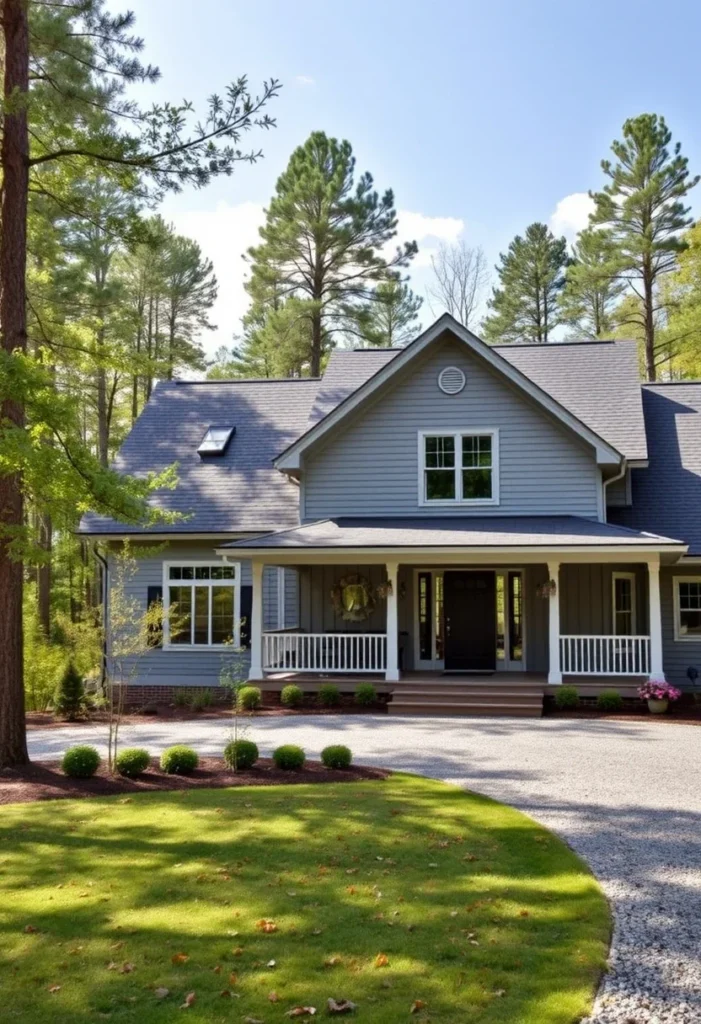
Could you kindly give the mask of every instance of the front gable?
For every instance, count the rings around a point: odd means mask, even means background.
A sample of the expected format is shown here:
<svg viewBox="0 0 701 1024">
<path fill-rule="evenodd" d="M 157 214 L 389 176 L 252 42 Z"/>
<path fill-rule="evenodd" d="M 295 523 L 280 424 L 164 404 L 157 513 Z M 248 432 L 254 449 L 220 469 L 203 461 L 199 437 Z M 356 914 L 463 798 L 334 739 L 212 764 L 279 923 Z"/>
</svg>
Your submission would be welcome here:
<svg viewBox="0 0 701 1024">
<path fill-rule="evenodd" d="M 597 461 L 610 448 L 601 440 L 595 444 L 574 430 L 455 335 L 452 329 L 444 330 L 421 352 L 403 366 L 370 395 L 340 417 L 333 427 L 300 453 L 301 520 L 310 521 L 330 516 L 505 515 L 547 515 L 566 514 L 598 519 L 601 511 L 601 469 Z M 453 436 L 459 448 L 463 434 L 492 438 L 494 486 L 489 499 L 471 502 L 427 501 L 423 490 L 422 453 L 426 435 Z M 452 394 L 441 390 L 438 377 L 447 369 L 449 379 L 464 375 L 464 387 Z"/>
</svg>

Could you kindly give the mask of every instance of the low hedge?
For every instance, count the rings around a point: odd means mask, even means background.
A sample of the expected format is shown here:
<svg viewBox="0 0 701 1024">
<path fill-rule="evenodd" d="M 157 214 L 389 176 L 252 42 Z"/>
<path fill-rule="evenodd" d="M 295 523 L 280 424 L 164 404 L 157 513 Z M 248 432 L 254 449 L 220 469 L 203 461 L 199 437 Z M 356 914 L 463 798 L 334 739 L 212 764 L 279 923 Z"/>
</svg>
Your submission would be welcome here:
<svg viewBox="0 0 701 1024">
<path fill-rule="evenodd" d="M 577 708 L 579 705 L 579 695 L 575 686 L 565 685 L 560 687 L 556 690 L 554 699 L 557 707 L 562 710 Z"/>
<path fill-rule="evenodd" d="M 295 745 L 289 744 L 278 747 L 273 753 L 273 761 L 277 768 L 284 770 L 300 770 L 305 764 L 306 756 L 302 748 Z"/>
<path fill-rule="evenodd" d="M 361 706 L 370 706 L 376 703 L 377 699 L 377 692 L 374 686 L 370 683 L 361 683 L 356 687 L 355 694 L 355 702 Z"/>
<path fill-rule="evenodd" d="M 237 691 L 236 703 L 239 710 L 253 711 L 261 707 L 262 701 L 262 694 L 260 688 L 253 686 L 244 686 Z"/>
<path fill-rule="evenodd" d="M 61 763 L 62 771 L 68 776 L 74 778 L 90 778 L 96 773 L 101 761 L 100 755 L 95 747 L 84 745 L 80 745 L 69 748 L 64 755 Z"/>
<path fill-rule="evenodd" d="M 605 711 L 618 711 L 622 709 L 623 705 L 623 699 L 620 693 L 614 689 L 601 691 L 598 695 L 596 703 L 598 708 Z"/>
<path fill-rule="evenodd" d="M 281 702 L 285 707 L 296 708 L 302 704 L 304 695 L 302 690 L 299 686 L 291 684 L 284 687 L 281 692 Z"/>
<path fill-rule="evenodd" d="M 257 761 L 259 757 L 259 751 L 257 746 L 254 742 L 243 739 L 230 741 L 226 746 L 224 752 L 224 759 L 228 767 L 235 771 L 240 770 L 246 770 L 252 767 Z"/>
<path fill-rule="evenodd" d="M 334 684 L 323 684 L 318 691 L 318 701 L 323 706 L 329 707 L 338 706 L 341 700 L 341 695 L 339 687 Z"/>
<path fill-rule="evenodd" d="M 117 755 L 115 764 L 119 774 L 126 777 L 135 777 L 141 774 L 149 767 L 151 760 L 149 752 L 142 748 L 126 748 Z"/>
<path fill-rule="evenodd" d="M 199 761 L 197 753 L 190 747 L 183 745 L 175 745 L 163 751 L 160 760 L 160 766 L 163 771 L 169 774 L 175 774 L 186 775 L 191 773 L 197 768 Z"/>
<path fill-rule="evenodd" d="M 347 746 L 341 745 L 331 745 L 324 748 L 321 753 L 321 761 L 327 768 L 334 769 L 346 769 L 350 767 L 352 760 L 352 752 Z"/>
</svg>

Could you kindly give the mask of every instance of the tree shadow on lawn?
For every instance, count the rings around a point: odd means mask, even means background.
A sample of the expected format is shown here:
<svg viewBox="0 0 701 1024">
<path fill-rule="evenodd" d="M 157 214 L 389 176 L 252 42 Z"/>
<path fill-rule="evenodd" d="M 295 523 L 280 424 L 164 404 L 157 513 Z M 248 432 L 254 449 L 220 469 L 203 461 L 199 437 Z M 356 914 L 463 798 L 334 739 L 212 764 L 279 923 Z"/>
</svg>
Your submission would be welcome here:
<svg viewBox="0 0 701 1024">
<path fill-rule="evenodd" d="M 284 1019 L 284 1011 L 297 1004 L 324 1007 L 329 996 L 357 1001 L 364 1018 L 380 1024 L 397 1024 L 417 998 L 427 1003 L 418 1020 L 531 1024 L 567 1024 L 581 1013 L 606 955 L 608 912 L 594 882 L 561 842 L 513 810 L 428 780 L 396 776 L 384 782 L 338 787 L 196 791 L 4 808 L 0 831 L 4 987 L 15 984 L 13 1006 L 58 1024 L 93 1021 L 96 1014 L 166 1024 L 188 990 L 198 994 L 188 1020 L 210 1022 L 250 1015 L 268 1021 Z M 174 994 L 158 1005 L 152 990 L 162 984 Z M 270 919 L 277 929 L 265 934 L 255 924 Z M 241 996 L 231 1007 L 221 989 Z M 388 957 L 387 967 L 373 966 L 379 953 Z M 280 1005 L 267 1002 L 270 990 L 279 992 Z M 180 966 L 170 960 L 180 952 L 189 956 Z M 62 987 L 53 997 L 47 989 L 56 983 Z M 325 966 L 336 955 L 342 963 Z"/>
</svg>

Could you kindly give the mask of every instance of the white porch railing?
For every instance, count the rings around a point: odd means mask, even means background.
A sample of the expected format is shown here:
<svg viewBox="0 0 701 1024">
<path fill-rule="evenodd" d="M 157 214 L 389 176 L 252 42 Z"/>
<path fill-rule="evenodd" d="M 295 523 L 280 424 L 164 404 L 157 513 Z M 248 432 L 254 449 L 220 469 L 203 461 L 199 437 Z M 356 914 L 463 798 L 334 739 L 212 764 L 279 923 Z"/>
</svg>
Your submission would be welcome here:
<svg viewBox="0 0 701 1024">
<path fill-rule="evenodd" d="M 577 675 L 616 676 L 627 675 L 636 676 L 650 674 L 650 637 L 642 635 L 629 636 L 621 635 L 560 635 L 561 670 L 563 674 Z"/>
<path fill-rule="evenodd" d="M 272 632 L 263 634 L 263 670 L 294 672 L 377 673 L 386 671 L 387 653 L 387 634 L 369 634 L 357 633 L 337 634 Z"/>
</svg>

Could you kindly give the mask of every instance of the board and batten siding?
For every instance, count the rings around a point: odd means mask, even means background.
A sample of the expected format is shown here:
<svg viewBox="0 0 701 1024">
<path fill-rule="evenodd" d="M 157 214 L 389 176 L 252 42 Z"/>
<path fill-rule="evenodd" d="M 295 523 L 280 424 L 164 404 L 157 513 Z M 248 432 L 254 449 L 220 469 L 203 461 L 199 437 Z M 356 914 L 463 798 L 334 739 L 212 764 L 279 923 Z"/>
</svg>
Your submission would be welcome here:
<svg viewBox="0 0 701 1024">
<path fill-rule="evenodd" d="M 394 378 L 368 406 L 335 427 L 321 448 L 307 452 L 302 473 L 301 513 L 305 522 L 335 516 L 411 516 L 568 514 L 591 518 L 599 516 L 600 477 L 593 450 L 494 372 L 453 338 L 438 343 Z M 499 429 L 500 505 L 420 505 L 418 431 L 492 429 Z M 445 395 L 436 383 L 441 369 L 455 365 L 464 371 L 467 385 L 459 395 Z"/>
</svg>

